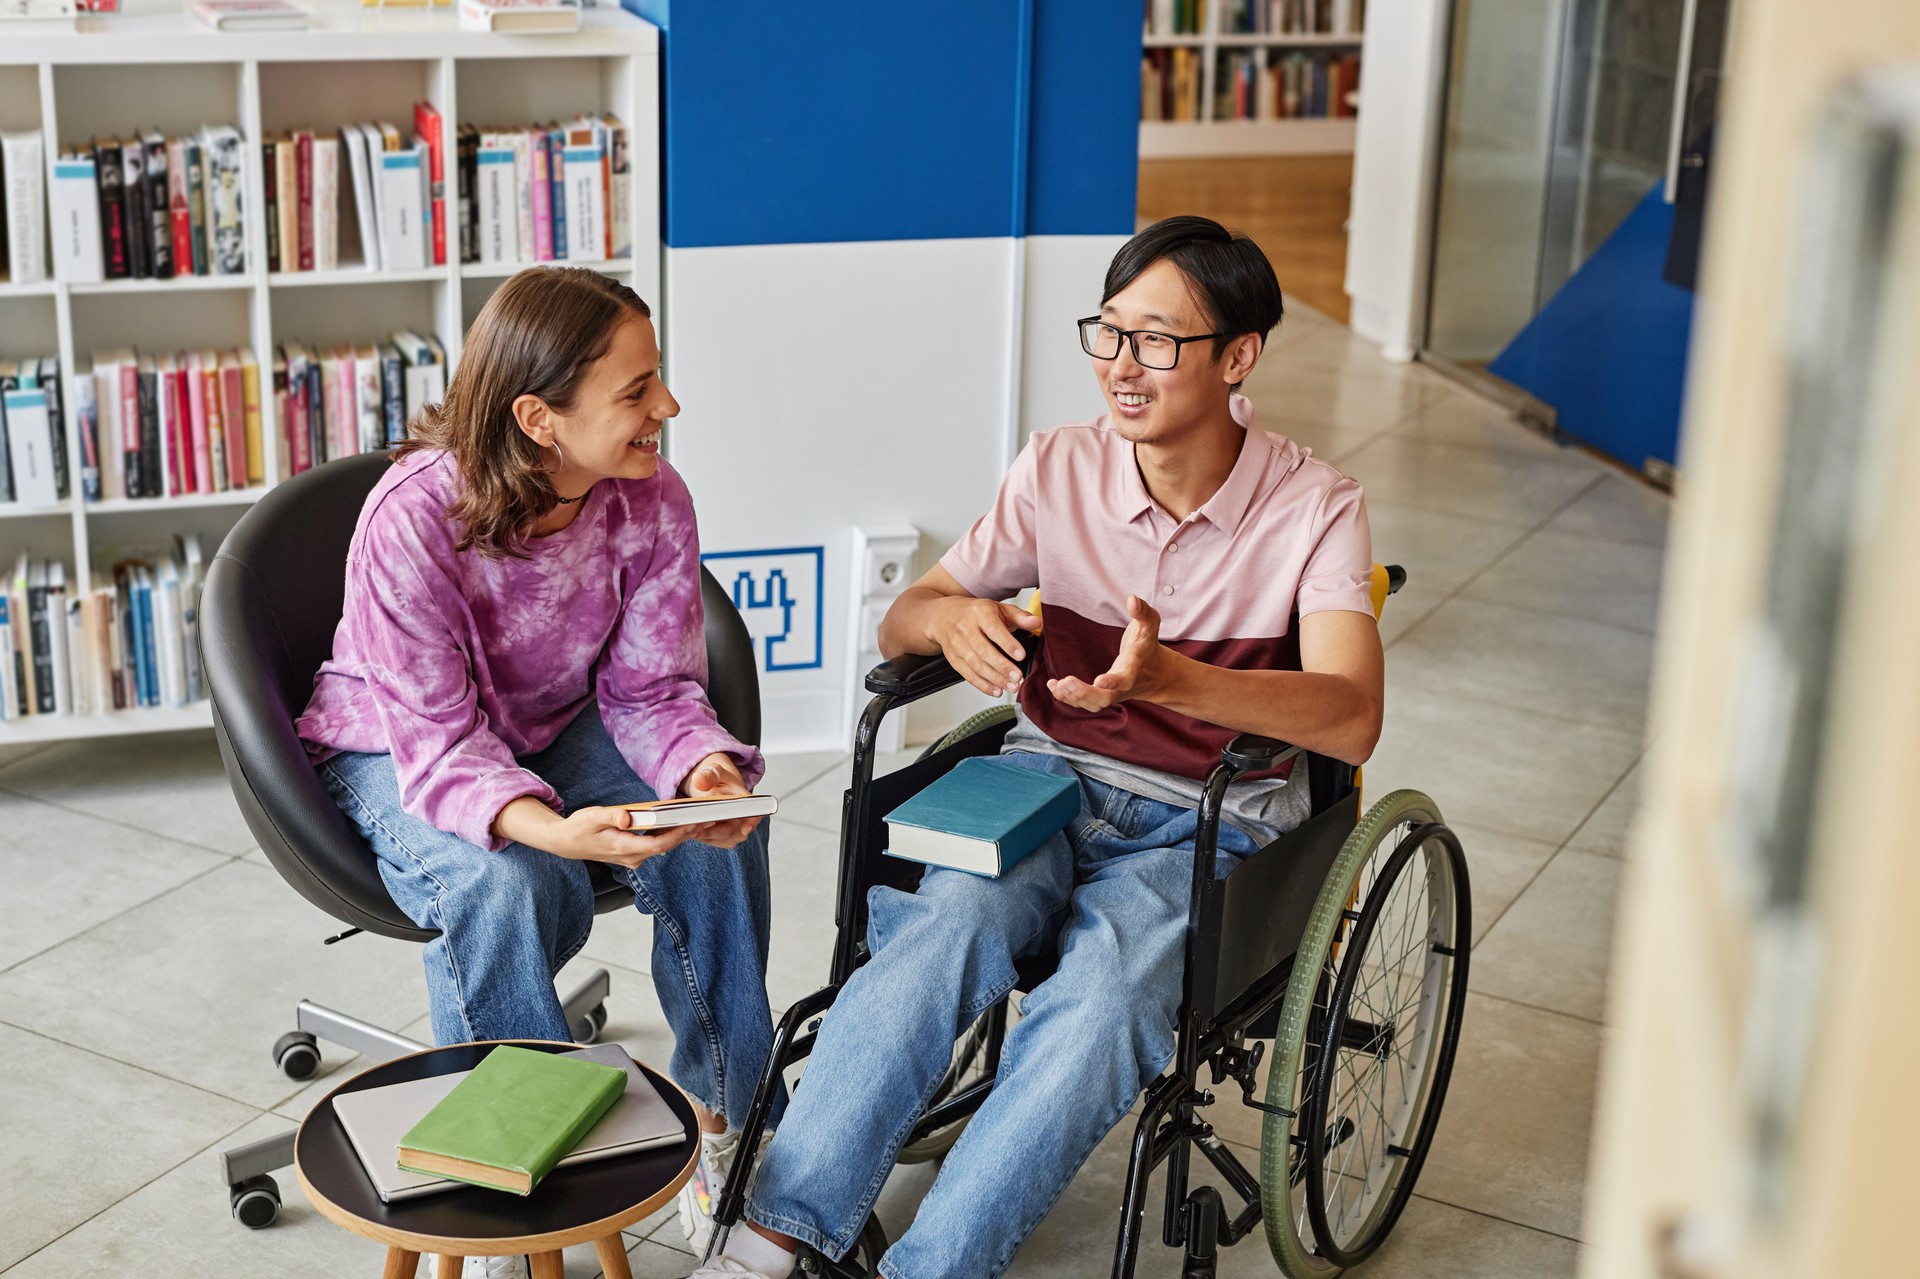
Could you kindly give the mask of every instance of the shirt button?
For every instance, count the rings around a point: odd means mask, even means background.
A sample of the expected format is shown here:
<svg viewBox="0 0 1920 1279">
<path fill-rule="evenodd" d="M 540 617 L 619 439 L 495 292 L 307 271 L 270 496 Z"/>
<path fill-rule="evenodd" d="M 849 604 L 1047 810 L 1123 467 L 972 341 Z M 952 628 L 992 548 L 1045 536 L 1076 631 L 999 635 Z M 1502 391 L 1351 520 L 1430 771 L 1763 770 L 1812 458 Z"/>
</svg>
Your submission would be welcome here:
<svg viewBox="0 0 1920 1279">
<path fill-rule="evenodd" d="M 1164 595 L 1171 596 L 1175 594 L 1175 586 L 1169 585 L 1164 588 Z"/>
<path fill-rule="evenodd" d="M 1177 541 L 1169 543 L 1167 550 L 1170 552 L 1177 552 L 1179 545 Z"/>
</svg>

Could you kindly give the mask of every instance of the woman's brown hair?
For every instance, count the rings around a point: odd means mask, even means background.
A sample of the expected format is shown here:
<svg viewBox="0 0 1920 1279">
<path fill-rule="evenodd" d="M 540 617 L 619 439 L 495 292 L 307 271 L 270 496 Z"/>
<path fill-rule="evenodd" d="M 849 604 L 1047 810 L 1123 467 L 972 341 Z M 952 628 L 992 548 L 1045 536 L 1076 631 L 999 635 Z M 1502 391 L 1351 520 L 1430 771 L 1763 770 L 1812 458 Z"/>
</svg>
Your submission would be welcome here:
<svg viewBox="0 0 1920 1279">
<path fill-rule="evenodd" d="M 607 352 L 618 324 L 629 317 L 651 317 L 647 304 L 629 287 L 588 268 L 535 267 L 511 276 L 486 302 L 467 333 L 460 361 L 442 404 L 425 406 L 410 425 L 411 438 L 394 449 L 395 459 L 422 449 L 444 449 L 453 457 L 463 485 L 450 511 L 459 528 L 456 550 L 476 549 L 488 557 L 525 556 L 524 542 L 536 522 L 558 502 L 545 451 L 521 430 L 511 408 L 517 397 L 531 394 L 562 413 L 573 409 L 588 369 Z"/>
</svg>

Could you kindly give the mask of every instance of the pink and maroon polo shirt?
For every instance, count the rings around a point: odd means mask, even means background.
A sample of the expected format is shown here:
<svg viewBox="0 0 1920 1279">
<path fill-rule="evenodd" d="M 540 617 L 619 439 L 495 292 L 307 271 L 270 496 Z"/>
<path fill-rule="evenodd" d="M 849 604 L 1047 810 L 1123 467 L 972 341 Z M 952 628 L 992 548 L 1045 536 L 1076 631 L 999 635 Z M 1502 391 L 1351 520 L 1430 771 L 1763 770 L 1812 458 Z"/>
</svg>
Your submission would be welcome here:
<svg viewBox="0 0 1920 1279">
<path fill-rule="evenodd" d="M 1250 402 L 1237 394 L 1230 402 L 1235 420 L 1246 428 L 1241 454 L 1222 487 L 1185 521 L 1176 521 L 1149 497 L 1128 443 L 1107 417 L 1035 433 L 1003 481 L 994 505 L 943 557 L 941 564 L 971 595 L 999 600 L 1036 585 L 1041 590 L 1045 629 L 1040 670 L 1023 680 L 1018 699 L 1022 716 L 1055 742 L 1144 770 L 1203 780 L 1234 732 L 1140 700 L 1092 714 L 1055 701 L 1045 680 L 1074 674 L 1088 682 L 1111 667 L 1127 624 L 1126 597 L 1136 593 L 1160 612 L 1160 642 L 1192 658 L 1230 669 L 1299 669 L 1301 655 L 1292 617 L 1328 609 L 1370 613 L 1371 542 L 1360 486 L 1290 439 L 1258 430 Z"/>
</svg>

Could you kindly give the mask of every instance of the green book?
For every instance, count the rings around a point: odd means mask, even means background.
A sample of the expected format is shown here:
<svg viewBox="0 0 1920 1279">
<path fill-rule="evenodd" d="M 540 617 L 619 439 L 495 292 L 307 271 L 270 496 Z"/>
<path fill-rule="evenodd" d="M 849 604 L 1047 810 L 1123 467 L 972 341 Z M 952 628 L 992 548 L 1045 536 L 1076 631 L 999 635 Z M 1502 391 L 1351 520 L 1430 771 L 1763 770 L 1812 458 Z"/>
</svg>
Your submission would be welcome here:
<svg viewBox="0 0 1920 1279">
<path fill-rule="evenodd" d="M 435 1175 L 526 1196 L 625 1092 L 628 1076 L 623 1069 L 510 1045 L 500 1045 L 400 1139 L 397 1165 L 404 1171 Z"/>
</svg>

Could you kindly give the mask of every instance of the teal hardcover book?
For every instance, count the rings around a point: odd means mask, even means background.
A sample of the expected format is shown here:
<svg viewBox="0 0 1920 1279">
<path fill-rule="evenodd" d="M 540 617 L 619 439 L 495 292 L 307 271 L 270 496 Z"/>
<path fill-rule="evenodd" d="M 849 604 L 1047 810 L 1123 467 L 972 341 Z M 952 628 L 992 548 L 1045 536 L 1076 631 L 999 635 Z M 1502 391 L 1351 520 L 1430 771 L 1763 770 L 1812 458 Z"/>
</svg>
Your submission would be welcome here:
<svg viewBox="0 0 1920 1279">
<path fill-rule="evenodd" d="M 1044 773 L 993 757 L 973 757 L 964 761 L 884 817 L 888 825 L 887 855 L 992 877 L 1005 872 L 1072 820 L 1081 807 L 1078 778 Z"/>
</svg>

